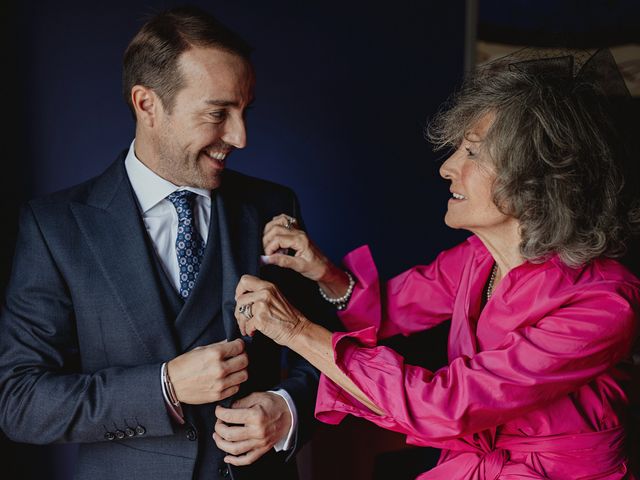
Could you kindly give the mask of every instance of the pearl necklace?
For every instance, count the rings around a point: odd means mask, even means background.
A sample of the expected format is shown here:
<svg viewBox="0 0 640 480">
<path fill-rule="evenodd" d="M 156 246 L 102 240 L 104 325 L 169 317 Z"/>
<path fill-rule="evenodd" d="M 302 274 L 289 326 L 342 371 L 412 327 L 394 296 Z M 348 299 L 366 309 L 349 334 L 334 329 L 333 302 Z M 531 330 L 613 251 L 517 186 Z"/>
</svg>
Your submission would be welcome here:
<svg viewBox="0 0 640 480">
<path fill-rule="evenodd" d="M 487 302 L 490 298 L 493 292 L 495 279 L 497 275 L 497 271 L 498 269 L 497 263 L 494 263 L 488 283 L 487 287 L 486 296 L 486 298 Z"/>
</svg>

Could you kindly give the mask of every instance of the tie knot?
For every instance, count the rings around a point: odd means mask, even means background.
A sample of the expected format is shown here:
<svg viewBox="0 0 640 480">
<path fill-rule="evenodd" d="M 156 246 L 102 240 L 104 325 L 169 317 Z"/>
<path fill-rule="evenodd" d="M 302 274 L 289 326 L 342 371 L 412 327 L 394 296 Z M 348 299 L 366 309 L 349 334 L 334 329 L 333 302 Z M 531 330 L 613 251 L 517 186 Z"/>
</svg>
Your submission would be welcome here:
<svg viewBox="0 0 640 480">
<path fill-rule="evenodd" d="M 187 190 L 179 190 L 181 191 L 176 191 L 167 196 L 166 198 L 173 203 L 176 207 L 180 205 L 181 206 L 185 204 L 190 204 L 192 200 L 196 195 L 195 193 Z"/>
<path fill-rule="evenodd" d="M 191 224 L 194 213 L 193 215 L 193 200 L 196 195 L 198 195 L 193 192 L 185 190 L 177 191 L 171 194 L 166 197 L 174 206 L 178 216 L 179 223 L 186 223 Z"/>
</svg>

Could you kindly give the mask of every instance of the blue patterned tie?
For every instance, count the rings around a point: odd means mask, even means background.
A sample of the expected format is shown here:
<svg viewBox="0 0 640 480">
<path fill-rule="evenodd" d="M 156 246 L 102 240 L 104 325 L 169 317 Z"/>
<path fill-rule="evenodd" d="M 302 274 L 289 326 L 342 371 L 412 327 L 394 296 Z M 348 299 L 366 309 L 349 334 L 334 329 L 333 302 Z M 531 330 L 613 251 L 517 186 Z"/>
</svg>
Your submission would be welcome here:
<svg viewBox="0 0 640 480">
<path fill-rule="evenodd" d="M 192 205 L 194 198 L 196 194 L 189 191 L 183 190 L 172 193 L 166 197 L 173 204 L 176 209 L 178 217 L 178 226 L 176 242 L 176 251 L 179 269 L 180 289 L 179 293 L 182 298 L 186 300 L 193 289 L 197 278 L 205 246 L 204 241 L 195 226 Z"/>
</svg>

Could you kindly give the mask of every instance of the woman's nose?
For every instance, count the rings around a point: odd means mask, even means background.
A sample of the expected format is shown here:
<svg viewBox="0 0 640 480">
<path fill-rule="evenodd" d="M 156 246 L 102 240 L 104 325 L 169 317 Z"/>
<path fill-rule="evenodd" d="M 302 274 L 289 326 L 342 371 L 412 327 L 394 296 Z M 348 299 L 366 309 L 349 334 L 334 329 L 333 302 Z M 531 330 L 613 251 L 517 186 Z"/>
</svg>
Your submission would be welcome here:
<svg viewBox="0 0 640 480">
<path fill-rule="evenodd" d="M 457 156 L 459 154 L 459 150 L 457 150 L 447 158 L 442 164 L 439 170 L 440 176 L 448 180 L 453 178 L 455 172 L 455 168 Z"/>
</svg>

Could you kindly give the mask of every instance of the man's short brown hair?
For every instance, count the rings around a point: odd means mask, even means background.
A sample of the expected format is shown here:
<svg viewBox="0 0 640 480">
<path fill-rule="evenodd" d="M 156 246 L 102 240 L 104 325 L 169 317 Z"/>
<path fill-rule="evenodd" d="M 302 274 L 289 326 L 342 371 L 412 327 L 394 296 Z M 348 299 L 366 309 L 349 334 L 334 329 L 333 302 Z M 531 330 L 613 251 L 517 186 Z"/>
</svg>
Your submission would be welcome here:
<svg viewBox="0 0 640 480">
<path fill-rule="evenodd" d="M 183 79 L 178 64 L 179 55 L 193 47 L 215 47 L 236 54 L 249 61 L 252 48 L 236 33 L 221 23 L 211 15 L 195 7 L 179 7 L 159 13 L 146 22 L 128 45 L 123 58 L 123 96 L 135 118 L 135 112 L 131 98 L 131 89 L 137 84 L 153 89 L 158 95 L 165 109 L 170 112 L 174 106 L 176 93 L 183 87 Z"/>
</svg>

